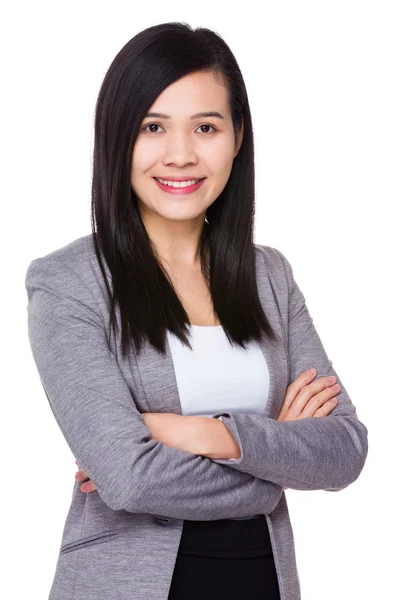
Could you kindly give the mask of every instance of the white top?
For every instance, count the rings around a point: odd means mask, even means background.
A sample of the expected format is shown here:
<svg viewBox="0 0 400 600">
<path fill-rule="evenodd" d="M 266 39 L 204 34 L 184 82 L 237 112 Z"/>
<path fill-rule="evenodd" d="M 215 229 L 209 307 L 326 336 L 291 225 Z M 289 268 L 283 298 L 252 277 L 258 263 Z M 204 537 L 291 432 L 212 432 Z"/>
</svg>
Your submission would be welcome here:
<svg viewBox="0 0 400 600">
<path fill-rule="evenodd" d="M 264 413 L 270 384 L 268 365 L 258 343 L 252 340 L 247 346 L 246 351 L 237 345 L 231 346 L 222 326 L 204 326 L 190 325 L 190 342 L 193 350 L 184 345 L 174 334 L 167 330 L 168 340 L 172 356 L 182 412 L 182 415 L 198 415 L 212 418 L 214 414 L 220 412 L 243 413 Z M 239 520 L 253 518 L 257 515 L 234 519 Z"/>
</svg>

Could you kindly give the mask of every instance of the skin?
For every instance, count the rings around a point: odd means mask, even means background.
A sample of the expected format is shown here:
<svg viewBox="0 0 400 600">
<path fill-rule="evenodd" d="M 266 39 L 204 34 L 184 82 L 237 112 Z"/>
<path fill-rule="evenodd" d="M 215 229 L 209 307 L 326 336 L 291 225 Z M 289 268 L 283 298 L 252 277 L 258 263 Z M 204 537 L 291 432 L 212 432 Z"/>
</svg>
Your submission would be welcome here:
<svg viewBox="0 0 400 600">
<path fill-rule="evenodd" d="M 172 267 L 188 271 L 199 268 L 199 242 L 208 207 L 217 199 L 228 181 L 235 158 L 240 149 L 243 137 L 243 121 L 236 145 L 228 100 L 228 92 L 221 78 L 212 72 L 200 72 L 190 74 L 173 83 L 160 94 L 148 111 L 169 114 L 172 119 L 148 117 L 143 120 L 132 155 L 131 185 L 138 199 L 138 208 L 154 249 L 159 259 Z M 169 413 L 143 413 L 142 416 L 154 439 L 171 446 L 210 458 L 240 458 L 240 449 L 231 433 L 221 420 L 198 416 L 186 416 Z M 278 420 L 293 420 L 312 416 L 321 417 L 327 415 L 336 405 L 330 400 L 339 391 L 331 389 L 332 383 L 323 377 L 313 382 L 314 376 L 302 374 L 289 386 Z M 154 181 L 154 176 L 168 180 L 168 176 L 207 177 L 198 191 L 187 195 L 172 195 L 162 191 Z M 212 116 L 190 119 L 192 115 L 205 111 L 219 112 L 223 118 Z M 84 493 L 96 490 L 95 484 L 90 480 L 80 487 Z M 77 480 L 84 481 L 90 478 L 80 468 L 75 476 Z"/>
<path fill-rule="evenodd" d="M 226 185 L 232 169 L 234 159 L 239 151 L 243 136 L 243 122 L 236 147 L 233 125 L 228 102 L 228 92 L 221 79 L 211 72 L 199 72 L 188 75 L 173 83 L 163 91 L 148 111 L 170 115 L 172 119 L 144 118 L 132 155 L 131 184 L 138 198 L 138 205 L 144 225 L 159 257 L 172 265 L 197 268 L 199 263 L 198 250 L 200 237 L 208 208 L 218 197 Z M 200 188 L 193 193 L 185 195 L 171 195 L 159 188 L 153 177 L 169 178 L 168 176 L 206 177 Z M 189 118 L 194 114 L 205 111 L 218 111 L 224 118 L 214 117 Z"/>
</svg>

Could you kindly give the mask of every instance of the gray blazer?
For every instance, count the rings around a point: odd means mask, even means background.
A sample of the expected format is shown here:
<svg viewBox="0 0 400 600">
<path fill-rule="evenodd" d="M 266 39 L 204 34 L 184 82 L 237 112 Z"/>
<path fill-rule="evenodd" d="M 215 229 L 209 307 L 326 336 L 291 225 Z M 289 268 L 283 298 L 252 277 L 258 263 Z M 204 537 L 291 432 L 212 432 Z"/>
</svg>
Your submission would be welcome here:
<svg viewBox="0 0 400 600">
<path fill-rule="evenodd" d="M 133 351 L 123 360 L 118 340 L 107 343 L 108 297 L 89 234 L 29 263 L 26 277 L 29 342 L 42 384 L 55 418 L 74 457 L 98 488 L 87 495 L 80 490 L 81 482 L 74 482 L 71 504 L 67 515 L 49 600 L 167 600 L 184 520 L 214 520 L 264 513 L 270 533 L 282 600 L 299 600 L 301 596 L 292 528 L 283 486 L 299 490 L 339 491 L 355 481 L 363 468 L 368 450 L 368 433 L 324 349 L 288 261 L 280 251 L 268 246 L 255 245 L 258 292 L 264 311 L 281 340 L 272 342 L 264 338 L 261 347 L 270 371 L 270 387 L 265 413 L 259 414 L 217 412 L 240 445 L 241 457 L 234 461 L 210 459 L 171 447 L 153 439 L 140 413 L 148 412 L 182 413 L 170 350 L 164 358 L 146 342 L 139 358 Z M 327 417 L 284 422 L 276 421 L 288 386 L 301 372 L 311 367 L 317 368 L 317 377 L 333 374 L 341 386 L 337 406 Z"/>
</svg>

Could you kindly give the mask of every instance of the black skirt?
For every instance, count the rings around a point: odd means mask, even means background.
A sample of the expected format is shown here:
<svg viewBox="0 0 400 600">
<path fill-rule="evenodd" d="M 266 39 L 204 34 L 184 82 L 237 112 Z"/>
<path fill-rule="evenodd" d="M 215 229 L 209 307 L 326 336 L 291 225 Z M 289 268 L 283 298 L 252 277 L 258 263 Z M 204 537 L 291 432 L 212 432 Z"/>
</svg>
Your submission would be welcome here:
<svg viewBox="0 0 400 600">
<path fill-rule="evenodd" d="M 264 514 L 256 518 L 241 520 L 193 521 L 185 520 L 169 593 L 168 600 L 225 600 L 280 600 L 278 581 L 267 523 Z"/>
</svg>

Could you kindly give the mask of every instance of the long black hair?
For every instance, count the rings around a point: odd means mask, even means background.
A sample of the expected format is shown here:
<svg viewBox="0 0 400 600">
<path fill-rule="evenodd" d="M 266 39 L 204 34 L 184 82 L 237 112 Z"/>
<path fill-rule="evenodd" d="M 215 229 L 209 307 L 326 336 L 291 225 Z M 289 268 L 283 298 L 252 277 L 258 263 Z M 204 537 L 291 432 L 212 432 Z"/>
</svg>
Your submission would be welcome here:
<svg viewBox="0 0 400 600">
<path fill-rule="evenodd" d="M 119 306 L 121 322 L 121 347 L 124 358 L 133 340 L 136 352 L 140 353 L 142 340 L 146 340 L 165 356 L 167 328 L 192 350 L 188 337 L 190 322 L 167 273 L 157 258 L 138 209 L 137 197 L 131 186 L 132 154 L 140 126 L 148 110 L 164 89 L 187 74 L 200 71 L 212 72 L 227 85 L 232 122 L 236 141 L 243 118 L 244 133 L 240 149 L 234 160 L 229 179 L 224 189 L 208 209 L 200 238 L 199 251 L 202 272 L 210 292 L 214 310 L 229 340 L 245 348 L 245 343 L 253 339 L 260 341 L 263 333 L 272 340 L 277 338 L 262 308 L 258 295 L 255 267 L 255 249 L 253 241 L 254 201 L 254 147 L 251 117 L 246 90 L 242 75 L 233 53 L 220 35 L 206 28 L 193 29 L 185 23 L 173 22 L 152 26 L 138 33 L 117 54 L 105 75 L 96 103 L 91 210 L 92 237 L 97 258 L 105 281 L 110 302 L 110 332 L 119 330 L 114 309 Z M 112 277 L 111 290 L 102 263 L 104 258 Z"/>
</svg>

